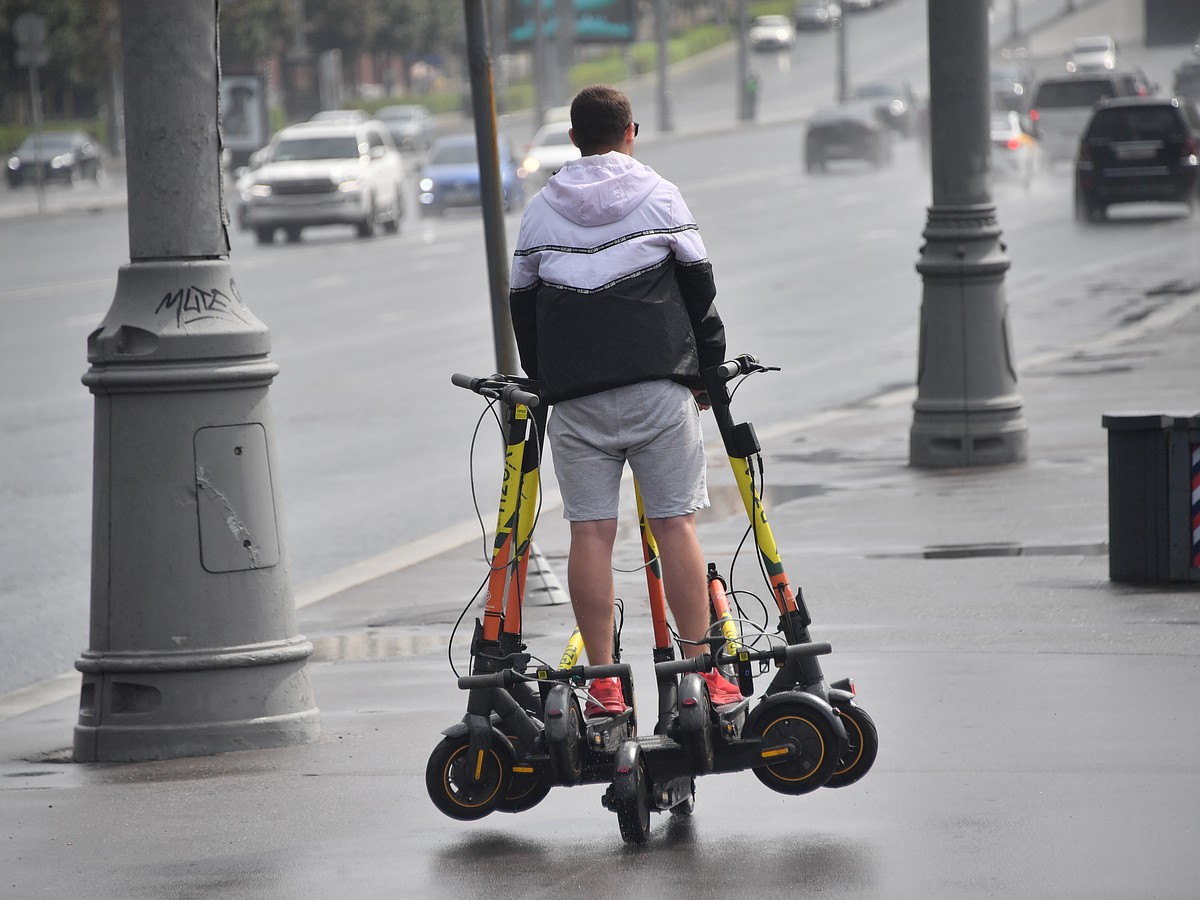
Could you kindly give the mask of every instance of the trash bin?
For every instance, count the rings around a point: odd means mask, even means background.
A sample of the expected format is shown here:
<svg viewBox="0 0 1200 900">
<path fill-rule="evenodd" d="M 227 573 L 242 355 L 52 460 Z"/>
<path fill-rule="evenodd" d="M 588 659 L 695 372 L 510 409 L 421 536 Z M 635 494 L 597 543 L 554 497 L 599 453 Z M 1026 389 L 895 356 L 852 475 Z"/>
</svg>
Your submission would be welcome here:
<svg viewBox="0 0 1200 900">
<path fill-rule="evenodd" d="M 1105 414 L 1101 422 L 1108 431 L 1108 460 L 1110 580 L 1137 583 L 1200 582 L 1200 416 L 1134 412 Z"/>
</svg>

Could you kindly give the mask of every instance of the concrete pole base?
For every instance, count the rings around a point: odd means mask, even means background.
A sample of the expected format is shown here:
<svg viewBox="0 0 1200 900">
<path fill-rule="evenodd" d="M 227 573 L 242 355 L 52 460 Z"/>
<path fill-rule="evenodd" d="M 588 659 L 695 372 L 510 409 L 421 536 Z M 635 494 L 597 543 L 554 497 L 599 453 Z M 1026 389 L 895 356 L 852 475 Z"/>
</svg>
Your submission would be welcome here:
<svg viewBox="0 0 1200 900">
<path fill-rule="evenodd" d="M 76 665 L 84 672 L 78 721 L 74 733 L 74 761 L 139 761 L 209 755 L 238 750 L 271 748 L 316 741 L 320 733 L 319 711 L 314 704 L 307 664 L 313 645 L 300 638 L 268 645 L 177 654 L 107 654 L 86 652 Z"/>
<path fill-rule="evenodd" d="M 983 413 L 963 411 L 956 413 L 923 413 L 917 409 L 910 432 L 910 466 L 928 468 L 951 468 L 1007 465 L 1026 461 L 1028 453 L 1028 431 L 1021 407 L 1008 410 Z"/>
</svg>

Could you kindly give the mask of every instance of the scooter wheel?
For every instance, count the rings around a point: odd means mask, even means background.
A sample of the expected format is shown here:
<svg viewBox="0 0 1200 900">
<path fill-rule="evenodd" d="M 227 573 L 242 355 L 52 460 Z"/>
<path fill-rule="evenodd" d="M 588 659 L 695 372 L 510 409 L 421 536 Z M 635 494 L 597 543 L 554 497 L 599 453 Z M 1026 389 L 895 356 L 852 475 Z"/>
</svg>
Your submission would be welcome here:
<svg viewBox="0 0 1200 900">
<path fill-rule="evenodd" d="M 831 705 L 842 721 L 847 734 L 848 746 L 833 774 L 825 786 L 835 788 L 847 786 L 860 780 L 871 768 L 877 756 L 878 750 L 877 729 L 871 717 L 862 709 L 852 702 L 836 701 Z"/>
<path fill-rule="evenodd" d="M 699 674 L 689 673 L 682 678 L 678 689 L 679 709 L 678 720 L 679 734 L 678 741 L 683 745 L 691 768 L 698 774 L 710 773 L 714 767 L 713 725 L 711 719 L 711 702 L 704 681 Z"/>
<path fill-rule="evenodd" d="M 753 768 L 756 777 L 769 788 L 777 792 L 792 795 L 800 795 L 816 790 L 828 782 L 842 758 L 846 740 L 845 728 L 827 703 L 811 695 L 800 692 L 788 692 L 770 697 L 753 710 L 746 722 L 746 734 L 763 739 L 764 744 L 791 743 L 795 755 L 778 764 Z"/>
<path fill-rule="evenodd" d="M 691 790 L 687 798 L 669 809 L 670 816 L 687 817 L 693 814 L 695 807 L 695 789 L 696 783 L 695 778 L 691 778 Z"/>
<path fill-rule="evenodd" d="M 495 733 L 491 742 L 479 752 L 476 759 L 470 759 L 469 736 L 447 737 L 434 748 L 427 763 L 426 776 L 427 791 L 434 805 L 449 817 L 466 821 L 482 818 L 495 810 L 510 792 L 515 755 L 503 735 Z"/>
<path fill-rule="evenodd" d="M 568 686 L 560 683 L 551 688 L 545 704 L 546 730 L 546 744 L 550 760 L 552 774 L 556 783 L 572 785 L 579 783 L 583 765 L 583 717 L 577 700 Z"/>
<path fill-rule="evenodd" d="M 528 762 L 519 760 L 514 764 L 510 784 L 507 792 L 497 805 L 497 811 L 511 813 L 522 812 L 532 808 L 542 801 L 549 793 L 553 784 L 544 766 L 540 768 L 532 765 Z M 516 743 L 516 739 L 510 736 L 510 741 Z"/>
<path fill-rule="evenodd" d="M 644 754 L 635 740 L 625 742 L 618 750 L 616 762 L 616 777 L 613 788 L 618 789 L 611 807 L 616 812 L 621 836 L 626 843 L 644 845 L 649 840 L 650 826 L 650 812 L 649 781 Z"/>
</svg>

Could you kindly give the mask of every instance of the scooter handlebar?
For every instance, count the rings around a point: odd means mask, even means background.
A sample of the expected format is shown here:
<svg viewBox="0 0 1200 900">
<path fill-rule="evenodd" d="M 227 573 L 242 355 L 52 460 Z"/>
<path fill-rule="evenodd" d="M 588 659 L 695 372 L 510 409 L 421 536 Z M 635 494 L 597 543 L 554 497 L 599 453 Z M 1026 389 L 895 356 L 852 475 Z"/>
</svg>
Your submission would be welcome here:
<svg viewBox="0 0 1200 900">
<path fill-rule="evenodd" d="M 537 407 L 540 403 L 540 397 L 535 393 L 529 391 L 507 380 L 507 376 L 477 377 L 456 373 L 451 376 L 451 382 L 456 386 L 467 389 L 484 396 L 500 400 L 509 405 L 524 405 L 528 407 Z"/>
</svg>

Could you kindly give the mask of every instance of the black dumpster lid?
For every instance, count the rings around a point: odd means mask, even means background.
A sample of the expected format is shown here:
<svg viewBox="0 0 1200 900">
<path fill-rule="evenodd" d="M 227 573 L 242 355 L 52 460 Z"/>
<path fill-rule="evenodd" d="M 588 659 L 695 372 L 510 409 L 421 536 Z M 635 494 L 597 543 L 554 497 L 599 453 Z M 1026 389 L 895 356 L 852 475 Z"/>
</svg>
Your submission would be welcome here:
<svg viewBox="0 0 1200 900">
<path fill-rule="evenodd" d="M 1111 430 L 1185 430 L 1193 428 L 1200 428 L 1200 414 L 1172 413 L 1150 413 L 1141 411 L 1106 413 L 1102 415 L 1102 426 Z"/>
</svg>

